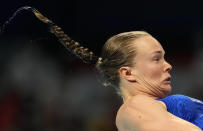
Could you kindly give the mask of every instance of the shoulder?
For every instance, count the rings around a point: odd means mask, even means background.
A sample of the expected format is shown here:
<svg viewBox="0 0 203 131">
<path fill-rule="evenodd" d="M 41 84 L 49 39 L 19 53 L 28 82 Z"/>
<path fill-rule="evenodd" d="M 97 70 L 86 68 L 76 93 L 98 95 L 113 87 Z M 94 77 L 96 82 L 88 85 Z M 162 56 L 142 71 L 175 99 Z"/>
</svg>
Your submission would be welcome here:
<svg viewBox="0 0 203 131">
<path fill-rule="evenodd" d="M 150 109 L 153 109 L 158 110 L 156 109 L 166 110 L 160 102 L 161 101 L 157 101 L 149 97 L 142 95 L 137 96 L 139 95 L 135 96 L 126 101 L 120 108 L 118 112 L 118 114 L 121 114 L 121 116 L 123 112 L 129 112 L 133 111 L 144 112 L 146 113 L 148 111 L 153 111 Z"/>
<path fill-rule="evenodd" d="M 150 110 L 149 107 L 159 110 L 166 110 L 165 106 L 166 106 L 163 102 L 155 100 L 147 96 L 143 95 L 138 95 L 134 97 L 130 100 L 129 101 L 126 105 L 127 106 L 131 108 L 133 108 L 141 111 L 145 111 Z"/>
<path fill-rule="evenodd" d="M 121 128 L 126 127 L 135 129 L 135 128 L 139 130 L 139 129 L 148 124 L 150 124 L 146 122 L 148 122 L 152 123 L 152 121 L 158 121 L 162 120 L 162 118 L 166 113 L 167 112 L 166 110 L 161 103 L 153 99 L 146 96 L 135 96 L 137 97 L 133 97 L 122 105 L 117 114 L 116 121 L 116 123 L 117 127 L 121 129 Z"/>
<path fill-rule="evenodd" d="M 174 131 L 183 130 L 194 131 L 194 129 L 201 131 L 196 126 L 168 112 L 167 111 L 160 103 L 155 100 L 148 97 L 142 96 L 136 96 L 138 97 L 134 97 L 122 105 L 117 114 L 116 121 L 116 125 L 119 131 L 137 130 L 140 131 L 147 131 L 152 130 L 161 131 L 166 130 L 164 131 L 169 131 L 173 130 Z"/>
<path fill-rule="evenodd" d="M 123 104 L 119 110 L 119 112 L 127 111 L 132 110 L 134 110 L 142 112 L 144 111 L 144 112 L 149 110 L 151 111 L 152 108 L 156 109 L 165 110 L 167 109 L 164 109 L 163 104 L 160 103 L 160 101 L 155 100 L 149 97 L 142 95 L 138 95 L 133 97 Z M 150 106 L 150 109 L 149 108 Z"/>
</svg>

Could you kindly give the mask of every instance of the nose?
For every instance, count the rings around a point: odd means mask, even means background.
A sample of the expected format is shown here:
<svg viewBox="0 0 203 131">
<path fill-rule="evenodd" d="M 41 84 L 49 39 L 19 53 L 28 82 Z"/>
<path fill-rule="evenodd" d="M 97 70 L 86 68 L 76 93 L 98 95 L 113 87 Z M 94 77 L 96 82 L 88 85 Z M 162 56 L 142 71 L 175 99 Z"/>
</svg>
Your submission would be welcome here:
<svg viewBox="0 0 203 131">
<path fill-rule="evenodd" d="M 165 64 L 164 72 L 168 72 L 172 70 L 172 67 L 166 60 L 165 62 L 164 66 Z"/>
</svg>

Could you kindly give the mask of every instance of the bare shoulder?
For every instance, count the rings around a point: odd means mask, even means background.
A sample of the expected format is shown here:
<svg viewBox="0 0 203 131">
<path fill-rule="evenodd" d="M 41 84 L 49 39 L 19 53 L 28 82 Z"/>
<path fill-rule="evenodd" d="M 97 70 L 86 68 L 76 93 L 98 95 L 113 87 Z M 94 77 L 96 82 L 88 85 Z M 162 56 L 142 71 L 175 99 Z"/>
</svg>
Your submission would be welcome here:
<svg viewBox="0 0 203 131">
<path fill-rule="evenodd" d="M 162 102 L 155 100 L 149 97 L 142 95 L 138 95 L 140 96 L 135 96 L 133 97 L 122 105 L 119 110 L 118 113 L 118 115 L 122 115 L 122 113 L 130 111 L 134 111 L 142 113 L 146 113 L 149 112 L 150 114 L 155 111 L 158 111 L 156 112 L 160 113 L 160 111 L 167 112 L 166 105 Z"/>
<path fill-rule="evenodd" d="M 130 107 L 128 108 L 133 108 L 137 110 L 144 111 L 150 110 L 151 111 L 153 109 L 161 111 L 160 110 L 166 111 L 166 107 L 165 103 L 164 103 L 160 101 L 155 100 L 147 96 L 143 95 L 138 95 L 134 97 L 133 97 L 127 102 L 125 106 Z"/>
<path fill-rule="evenodd" d="M 174 131 L 201 131 L 201 129 L 200 129 L 191 123 L 188 122 L 180 118 L 179 118 L 172 114 L 168 112 L 163 104 L 158 101 L 155 100 L 146 96 L 137 96 L 132 98 L 126 102 L 122 105 L 117 113 L 116 121 L 116 125 L 119 131 L 164 131 L 169 131 L 173 130 Z"/>
<path fill-rule="evenodd" d="M 143 127 L 147 125 L 147 122 L 154 121 L 161 121 L 162 117 L 167 112 L 165 107 L 159 102 L 153 99 L 146 96 L 140 96 L 142 95 L 133 97 L 122 105 L 119 110 L 117 114 L 116 120 L 116 124 L 118 128 L 122 131 L 124 131 L 123 127 L 128 128 L 132 128 L 137 130 L 141 130 Z"/>
</svg>

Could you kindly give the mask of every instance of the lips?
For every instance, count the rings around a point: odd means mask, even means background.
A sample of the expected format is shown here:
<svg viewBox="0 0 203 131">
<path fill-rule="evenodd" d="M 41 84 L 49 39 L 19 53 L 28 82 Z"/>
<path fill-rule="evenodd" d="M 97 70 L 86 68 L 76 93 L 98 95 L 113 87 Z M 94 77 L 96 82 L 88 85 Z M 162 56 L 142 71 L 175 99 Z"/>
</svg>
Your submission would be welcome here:
<svg viewBox="0 0 203 131">
<path fill-rule="evenodd" d="M 171 82 L 171 77 L 169 77 L 171 76 L 167 77 L 164 81 L 165 84 L 170 84 Z"/>
</svg>

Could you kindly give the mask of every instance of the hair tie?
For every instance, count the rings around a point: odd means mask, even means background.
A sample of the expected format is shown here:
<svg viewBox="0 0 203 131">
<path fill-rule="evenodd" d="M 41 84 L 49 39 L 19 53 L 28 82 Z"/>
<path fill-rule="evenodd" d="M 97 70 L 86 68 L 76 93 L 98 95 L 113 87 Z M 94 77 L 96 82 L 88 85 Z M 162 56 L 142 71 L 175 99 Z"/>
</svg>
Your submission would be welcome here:
<svg viewBox="0 0 203 131">
<path fill-rule="evenodd" d="M 98 64 L 101 64 L 103 61 L 102 57 L 99 57 L 98 60 Z"/>
</svg>

